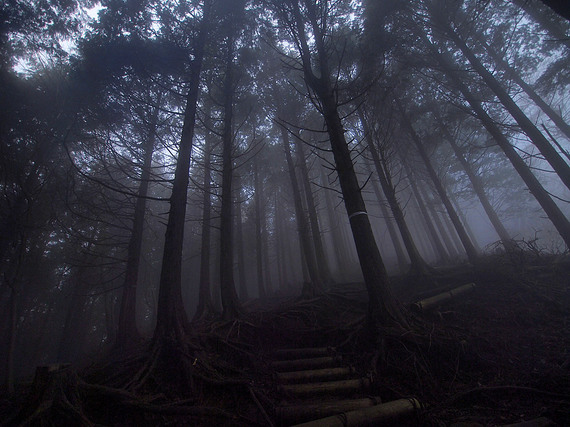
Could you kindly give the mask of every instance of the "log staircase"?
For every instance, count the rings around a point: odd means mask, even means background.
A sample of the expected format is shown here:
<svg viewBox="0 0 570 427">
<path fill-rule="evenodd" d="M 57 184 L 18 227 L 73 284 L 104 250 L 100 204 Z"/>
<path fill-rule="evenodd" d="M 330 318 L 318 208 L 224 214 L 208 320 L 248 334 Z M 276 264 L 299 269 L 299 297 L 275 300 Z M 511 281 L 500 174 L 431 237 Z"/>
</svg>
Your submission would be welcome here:
<svg viewBox="0 0 570 427">
<path fill-rule="evenodd" d="M 280 426 L 328 427 L 334 426 L 391 425 L 417 424 L 416 414 L 421 404 L 415 399 L 401 399 L 384 403 L 375 390 L 373 377 L 359 375 L 343 358 L 334 347 L 319 347 L 317 348 L 296 348 L 276 350 L 272 355 L 271 366 L 275 372 L 275 378 L 280 388 L 282 399 L 276 406 L 275 411 L 276 422 Z"/>
</svg>

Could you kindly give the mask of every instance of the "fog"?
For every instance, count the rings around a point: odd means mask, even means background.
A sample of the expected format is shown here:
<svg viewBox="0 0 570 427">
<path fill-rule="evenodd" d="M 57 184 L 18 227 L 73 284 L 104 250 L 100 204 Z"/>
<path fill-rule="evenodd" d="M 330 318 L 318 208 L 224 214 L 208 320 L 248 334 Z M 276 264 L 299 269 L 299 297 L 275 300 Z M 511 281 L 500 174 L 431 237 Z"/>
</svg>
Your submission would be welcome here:
<svg viewBox="0 0 570 427">
<path fill-rule="evenodd" d="M 182 342 L 195 324 L 235 320 L 286 298 L 314 298 L 347 283 L 365 283 L 370 317 L 398 319 L 389 289 L 403 277 L 429 281 L 437 271 L 456 266 L 476 267 L 485 260 L 518 254 L 567 256 L 570 234 L 569 22 L 540 1 L 474 0 L 371 1 L 255 1 L 213 0 L 178 2 L 31 2 L 24 0 L 1 5 L 0 233 L 0 346 L 3 386 L 8 392 L 32 375 L 36 366 L 70 362 L 83 367 L 142 343 Z"/>
</svg>

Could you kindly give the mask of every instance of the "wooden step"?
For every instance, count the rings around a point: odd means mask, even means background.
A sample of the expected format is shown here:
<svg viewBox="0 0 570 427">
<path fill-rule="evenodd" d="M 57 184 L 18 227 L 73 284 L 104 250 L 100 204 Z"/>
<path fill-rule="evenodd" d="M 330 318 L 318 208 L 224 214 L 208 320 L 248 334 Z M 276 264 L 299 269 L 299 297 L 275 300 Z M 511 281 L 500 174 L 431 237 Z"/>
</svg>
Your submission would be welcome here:
<svg viewBox="0 0 570 427">
<path fill-rule="evenodd" d="M 333 367 L 337 367 L 342 359 L 340 356 L 329 356 L 325 357 L 321 357 L 302 359 L 289 360 L 275 361 L 270 364 L 276 370 L 281 372 L 298 371 L 313 369 L 321 369 Z"/>
<path fill-rule="evenodd" d="M 282 349 L 275 351 L 274 356 L 276 360 L 287 360 L 300 359 L 331 356 L 335 354 L 335 348 L 331 347 L 319 347 L 317 348 L 302 348 L 286 349 Z"/>
<path fill-rule="evenodd" d="M 297 425 L 296 427 L 344 427 L 368 425 L 385 425 L 389 423 L 401 422 L 402 418 L 413 416 L 422 406 L 418 400 L 412 398 L 410 399 L 402 399 L 381 404 L 352 411 L 344 412 L 340 414 L 318 419 Z"/>
<path fill-rule="evenodd" d="M 277 379 L 283 383 L 300 383 L 315 382 L 345 379 L 356 372 L 353 368 L 345 367 L 340 367 L 336 368 L 331 368 L 311 370 L 297 371 L 278 373 L 276 375 Z"/>
<path fill-rule="evenodd" d="M 298 423 L 321 418 L 336 414 L 376 405 L 381 403 L 380 397 L 369 397 L 358 399 L 326 400 L 311 404 L 294 405 L 280 406 L 275 409 L 277 418 L 284 424 L 288 425 L 294 423 Z"/>
<path fill-rule="evenodd" d="M 328 394 L 348 394 L 364 390 L 369 388 L 371 384 L 371 380 L 368 378 L 361 378 L 357 379 L 312 383 L 288 385 L 282 386 L 282 389 L 287 393 L 296 397 L 304 397 Z"/>
</svg>

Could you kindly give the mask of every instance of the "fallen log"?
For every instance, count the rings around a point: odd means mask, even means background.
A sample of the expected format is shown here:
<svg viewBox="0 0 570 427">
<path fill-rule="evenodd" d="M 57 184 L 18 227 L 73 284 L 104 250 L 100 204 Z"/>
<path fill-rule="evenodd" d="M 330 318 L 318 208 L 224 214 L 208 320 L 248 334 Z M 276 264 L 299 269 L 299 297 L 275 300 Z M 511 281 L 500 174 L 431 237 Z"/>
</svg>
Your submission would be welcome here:
<svg viewBox="0 0 570 427">
<path fill-rule="evenodd" d="M 384 425 L 387 423 L 392 423 L 406 416 L 413 415 L 417 410 L 421 409 L 422 406 L 418 400 L 414 398 L 408 399 L 401 399 L 365 408 L 347 412 L 332 416 L 319 419 L 296 425 L 295 427 L 349 427 L 375 425 Z"/>
<path fill-rule="evenodd" d="M 274 354 L 276 359 L 283 360 L 301 359 L 310 358 L 331 356 L 335 354 L 335 349 L 332 347 L 321 347 L 319 348 L 307 348 L 285 349 L 276 350 Z"/>
<path fill-rule="evenodd" d="M 360 378 L 358 379 L 336 381 L 332 381 L 315 383 L 288 385 L 282 386 L 282 389 L 289 394 L 299 397 L 304 397 L 327 394 L 341 394 L 350 393 L 370 388 L 371 380 L 368 378 Z"/>
<path fill-rule="evenodd" d="M 368 398 L 336 400 L 323 401 L 318 403 L 302 405 L 293 405 L 277 407 L 275 413 L 278 419 L 284 424 L 289 425 L 293 423 L 298 423 L 321 418 L 344 412 L 377 405 L 381 403 L 381 397 L 366 397 Z"/>
<path fill-rule="evenodd" d="M 446 291 L 439 294 L 416 302 L 411 304 L 411 309 L 417 312 L 427 311 L 437 307 L 438 306 L 457 297 L 468 293 L 474 291 L 475 287 L 476 287 L 475 283 L 471 283 L 464 285 L 460 286 L 451 290 Z"/>
<path fill-rule="evenodd" d="M 345 379 L 356 372 L 354 369 L 349 367 L 341 367 L 337 368 L 331 368 L 311 370 L 298 371 L 279 373 L 276 374 L 277 379 L 283 383 L 296 383 L 317 382 L 325 380 L 336 380 Z"/>
<path fill-rule="evenodd" d="M 323 357 L 291 360 L 275 361 L 270 364 L 275 370 L 283 372 L 294 371 L 299 371 L 313 369 L 335 367 L 341 362 L 342 358 L 339 356 L 332 357 L 333 356 Z"/>
<path fill-rule="evenodd" d="M 518 423 L 512 424 L 504 425 L 501 427 L 553 427 L 557 425 L 551 420 L 545 417 L 542 417 L 531 420 L 523 421 Z"/>
</svg>

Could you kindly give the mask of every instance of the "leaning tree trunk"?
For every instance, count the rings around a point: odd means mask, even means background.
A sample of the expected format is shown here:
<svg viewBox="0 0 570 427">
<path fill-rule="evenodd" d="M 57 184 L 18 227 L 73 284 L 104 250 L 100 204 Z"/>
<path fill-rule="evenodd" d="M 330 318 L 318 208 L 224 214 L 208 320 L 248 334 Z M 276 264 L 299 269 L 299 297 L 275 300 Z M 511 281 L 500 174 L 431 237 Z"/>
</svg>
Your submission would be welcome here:
<svg viewBox="0 0 570 427">
<path fill-rule="evenodd" d="M 399 269 L 401 273 L 405 273 L 407 268 L 407 260 L 397 232 L 392 221 L 392 217 L 389 213 L 384 201 L 380 188 L 377 181 L 373 180 L 372 182 L 373 190 L 377 200 L 389 234 L 392 243 L 396 254 Z M 372 168 L 368 162 L 366 164 L 369 173 L 372 174 Z"/>
<path fill-rule="evenodd" d="M 166 230 L 160 279 L 157 312 L 157 321 L 154 336 L 155 342 L 171 339 L 176 343 L 181 343 L 185 337 L 184 328 L 187 323 L 186 316 L 182 302 L 181 283 L 181 270 L 188 183 L 190 163 L 201 72 L 210 17 L 210 1 L 205 1 L 203 8 L 203 15 L 200 30 L 195 41 L 194 58 L 190 65 L 189 88 L 186 99 L 182 132 L 170 201 L 170 210 Z"/>
<path fill-rule="evenodd" d="M 482 44 L 493 59 L 507 74 L 511 79 L 517 83 L 529 97 L 550 119 L 564 134 L 568 138 L 570 139 L 570 125 L 549 105 L 543 99 L 532 87 L 532 86 L 524 81 L 519 72 L 508 64 L 499 53 L 485 42 L 482 37 L 478 37 L 478 42 Z"/>
<path fill-rule="evenodd" d="M 222 188 L 220 222 L 220 284 L 222 308 L 222 317 L 226 320 L 234 319 L 240 315 L 241 310 L 234 282 L 233 263 L 233 226 L 232 209 L 233 205 L 232 188 L 233 166 L 233 136 L 232 132 L 234 84 L 233 79 L 233 37 L 228 37 L 227 44 L 227 52 L 226 73 L 224 85 L 224 125 L 222 137 L 223 141 L 222 166 Z"/>
<path fill-rule="evenodd" d="M 295 167 L 292 158 L 290 148 L 290 144 L 286 128 L 281 127 L 282 140 L 284 148 L 288 170 L 292 188 L 299 238 L 302 256 L 302 265 L 306 267 L 310 278 L 310 282 L 305 284 L 303 290 L 303 296 L 310 297 L 320 293 L 322 289 L 322 285 L 310 241 L 309 230 L 309 225 L 306 218 L 302 204 L 301 193 L 299 185 L 295 171 Z"/>
<path fill-rule="evenodd" d="M 480 247 L 478 244 L 477 239 L 475 234 L 472 230 L 468 221 L 458 201 L 453 192 L 449 190 L 447 184 L 444 188 L 451 202 L 461 221 L 464 225 L 465 230 L 476 250 L 479 254 L 481 251 Z"/>
<path fill-rule="evenodd" d="M 458 234 L 470 262 L 475 263 L 478 257 L 477 252 L 457 214 L 435 170 L 432 165 L 428 155 L 419 137 L 415 131 L 407 115 L 398 100 L 396 100 L 404 124 L 407 128 L 409 132 L 413 142 L 417 149 L 427 169 L 429 175 L 434 185 L 439 196 L 443 202 L 447 212 Z"/>
<path fill-rule="evenodd" d="M 515 120 L 523 131 L 537 148 L 558 175 L 562 182 L 570 189 L 570 167 L 547 139 L 518 106 L 503 87 L 478 59 L 462 38 L 451 27 L 446 27 L 446 32 L 460 49 L 473 67 L 501 102 L 506 109 Z"/>
<path fill-rule="evenodd" d="M 333 201 L 329 189 L 325 187 L 324 194 L 325 202 L 328 222 L 328 226 L 330 230 L 333 247 L 333 254 L 335 258 L 337 269 L 338 267 L 337 273 L 339 278 L 344 281 L 346 278 L 344 273 L 345 269 L 341 267 L 341 263 L 345 263 L 350 260 L 349 253 L 343 239 L 341 230 L 342 224 L 339 223 L 337 216 L 334 210 Z M 321 184 L 324 188 L 327 184 L 327 181 L 323 167 L 320 168 Z"/>
<path fill-rule="evenodd" d="M 413 274 L 426 274 L 429 270 L 427 264 L 421 255 L 412 236 L 412 234 L 405 219 L 403 211 L 397 199 L 395 189 L 388 173 L 375 145 L 367 122 L 362 112 L 359 112 L 361 122 L 367 142 L 367 146 L 371 154 L 372 158 L 382 189 L 391 209 L 395 221 L 397 225 L 409 258 L 411 263 L 410 272 Z"/>
<path fill-rule="evenodd" d="M 424 201 L 416 184 L 416 179 L 409 168 L 407 168 L 410 186 L 415 198 L 422 217 L 424 221 L 432 241 L 439 261 L 445 263 L 449 263 L 449 257 L 438 234 L 430 217 Z"/>
<path fill-rule="evenodd" d="M 438 210 L 435 205 L 438 204 L 434 194 L 432 199 L 428 194 L 433 194 L 424 183 L 424 185 L 420 185 L 420 189 L 426 196 L 426 206 L 440 235 L 447 250 L 451 257 L 455 257 L 457 258 L 463 253 L 461 248 L 462 248 L 461 242 L 453 238 L 454 232 L 448 225 L 443 223 L 445 219 L 445 215 L 442 215 L 443 221 Z"/>
<path fill-rule="evenodd" d="M 443 136 L 451 146 L 459 162 L 460 163 L 469 179 L 474 190 L 489 219 L 506 250 L 511 250 L 513 246 L 511 237 L 505 228 L 491 204 L 486 194 L 483 183 L 479 177 L 465 158 L 463 152 L 454 139 L 447 130 L 441 119 L 439 117 L 440 125 L 443 130 Z"/>
<path fill-rule="evenodd" d="M 523 180 L 557 230 L 568 247 L 570 247 L 570 223 L 566 217 L 534 175 L 524 161 L 517 153 L 510 143 L 506 136 L 502 133 L 493 120 L 482 107 L 481 103 L 469 90 L 456 74 L 454 64 L 448 55 L 440 54 L 437 50 L 425 36 L 424 41 L 430 49 L 441 66 L 450 79 L 461 92 L 479 119 L 498 145 L 503 151 Z"/>
<path fill-rule="evenodd" d="M 352 161 L 349 148 L 344 135 L 344 131 L 336 103 L 334 93 L 327 83 L 316 93 L 322 103 L 324 116 L 345 205 L 357 251 L 369 298 L 369 320 L 373 325 L 377 322 L 386 323 L 394 320 L 402 321 L 402 315 L 390 290 L 386 270 L 373 234 L 371 226 Z"/>
<path fill-rule="evenodd" d="M 301 174 L 307 205 L 307 209 L 311 230 L 311 234 L 320 277 L 326 286 L 327 285 L 331 284 L 332 280 L 322 240 L 322 239 L 315 202 L 311 187 L 303 146 L 303 142 L 295 141 L 297 160 Z"/>
<path fill-rule="evenodd" d="M 305 83 L 313 92 L 320 104 L 320 111 L 323 116 L 332 151 L 341 189 L 369 299 L 368 306 L 368 321 L 373 331 L 378 324 L 393 322 L 405 323 L 403 315 L 390 289 L 386 270 L 374 237 L 359 183 L 355 172 L 350 150 L 346 140 L 337 102 L 338 98 L 337 90 L 331 83 L 327 52 L 323 30 L 319 25 L 314 2 L 305 2 L 308 21 L 311 27 L 316 48 L 316 53 L 312 54 L 308 44 L 305 28 L 305 20 L 301 15 L 298 4 L 295 0 L 292 5 L 295 32 L 299 47 L 303 69 Z M 317 64 L 318 72 L 314 74 L 312 64 Z"/>
</svg>

